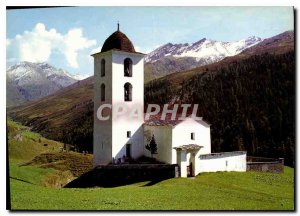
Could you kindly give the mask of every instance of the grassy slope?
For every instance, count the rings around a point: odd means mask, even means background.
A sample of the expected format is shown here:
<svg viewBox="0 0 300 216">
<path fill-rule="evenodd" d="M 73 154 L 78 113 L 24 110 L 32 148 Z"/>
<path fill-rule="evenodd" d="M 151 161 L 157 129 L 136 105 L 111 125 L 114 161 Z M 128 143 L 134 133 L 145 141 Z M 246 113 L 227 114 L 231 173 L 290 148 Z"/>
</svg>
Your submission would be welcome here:
<svg viewBox="0 0 300 216">
<path fill-rule="evenodd" d="M 57 172 L 53 169 L 44 169 L 34 166 L 19 166 L 23 163 L 32 159 L 36 156 L 42 153 L 48 152 L 59 153 L 59 148 L 63 146 L 63 144 L 55 141 L 49 140 L 41 136 L 37 133 L 31 132 L 28 127 L 25 127 L 15 122 L 10 119 L 9 118 L 7 122 L 8 132 L 9 130 L 8 136 L 9 164 L 9 175 L 11 180 L 26 182 L 32 184 L 41 185 L 45 185 L 45 179 L 50 176 L 55 174 Z M 15 139 L 16 135 L 20 135 L 22 138 L 22 140 Z M 45 143 L 48 146 L 44 146 Z"/>
<path fill-rule="evenodd" d="M 49 152 L 56 152 L 56 153 L 60 151 L 60 149 L 63 145 L 62 143 L 50 140 L 43 137 L 40 134 L 32 132 L 28 127 L 25 127 L 15 122 L 10 119 L 8 119 L 7 125 L 9 133 L 8 134 L 8 140 L 9 146 L 8 144 L 9 156 L 10 160 L 20 162 L 24 162 L 32 159 L 36 156 L 42 153 Z M 21 136 L 22 140 L 15 139 L 17 135 Z M 45 143 L 48 146 L 44 146 Z"/>
<path fill-rule="evenodd" d="M 9 172 L 9 178 L 33 184 L 54 187 L 59 187 L 68 182 L 75 177 L 91 169 L 92 155 L 85 155 L 73 152 L 74 153 L 60 153 L 60 148 L 63 147 L 63 143 L 50 140 L 43 137 L 40 134 L 30 131 L 28 127 L 24 127 L 8 118 L 7 125 L 9 131 L 8 136 L 9 164 L 10 165 Z M 16 139 L 16 135 L 21 136 L 22 140 Z M 50 156 L 50 160 L 46 159 Z M 26 165 L 30 162 L 30 166 Z M 42 168 L 47 166 L 47 169 Z"/>
<path fill-rule="evenodd" d="M 54 188 L 61 186 L 56 184 L 70 177 L 66 170 L 58 172 L 57 167 L 44 169 L 37 166 L 19 166 L 19 164 L 30 160 L 35 156 L 43 152 L 62 155 L 56 152 L 56 148 L 62 144 L 45 139 L 38 134 L 30 132 L 24 127 L 9 120 L 8 123 L 10 141 L 17 134 L 22 133 L 23 141 L 15 141 L 9 144 L 10 162 L 11 201 L 13 210 L 29 209 L 40 210 L 126 210 L 217 210 L 221 209 L 226 210 L 231 210 L 235 209 L 244 210 L 292 210 L 294 207 L 294 190 L 293 169 L 286 167 L 284 174 L 257 173 L 253 172 L 241 173 L 212 173 L 202 174 L 194 179 L 170 179 L 151 186 L 145 186 L 146 182 L 114 188 L 92 188 L 88 189 Z M 47 148 L 38 142 L 40 138 L 43 143 L 48 143 Z"/>
<path fill-rule="evenodd" d="M 12 196 L 12 209 L 22 209 L 53 210 L 65 209 L 72 210 L 293 210 L 294 206 L 293 169 L 286 167 L 284 174 L 257 173 L 253 172 L 243 173 L 211 173 L 203 174 L 193 179 L 172 179 L 164 181 L 152 186 L 147 186 L 143 187 L 146 183 L 141 183 L 114 188 L 69 189 L 60 189 L 46 188 L 15 180 L 11 180 Z"/>
</svg>

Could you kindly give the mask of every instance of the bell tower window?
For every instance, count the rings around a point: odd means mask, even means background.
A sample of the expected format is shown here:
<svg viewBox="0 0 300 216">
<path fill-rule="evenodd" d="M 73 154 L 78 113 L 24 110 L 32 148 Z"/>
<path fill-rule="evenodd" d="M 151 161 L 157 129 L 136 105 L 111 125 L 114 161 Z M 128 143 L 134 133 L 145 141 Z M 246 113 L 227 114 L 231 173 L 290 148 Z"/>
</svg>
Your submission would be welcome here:
<svg viewBox="0 0 300 216">
<path fill-rule="evenodd" d="M 124 76 L 127 77 L 132 77 L 132 60 L 130 58 L 126 58 L 124 61 Z"/>
<path fill-rule="evenodd" d="M 105 75 L 105 61 L 103 58 L 101 61 L 101 77 L 104 77 Z"/>
<path fill-rule="evenodd" d="M 101 84 L 101 101 L 105 101 L 105 84 Z"/>
<path fill-rule="evenodd" d="M 127 101 L 132 101 L 132 85 L 130 83 L 126 83 L 124 86 L 124 100 Z"/>
</svg>

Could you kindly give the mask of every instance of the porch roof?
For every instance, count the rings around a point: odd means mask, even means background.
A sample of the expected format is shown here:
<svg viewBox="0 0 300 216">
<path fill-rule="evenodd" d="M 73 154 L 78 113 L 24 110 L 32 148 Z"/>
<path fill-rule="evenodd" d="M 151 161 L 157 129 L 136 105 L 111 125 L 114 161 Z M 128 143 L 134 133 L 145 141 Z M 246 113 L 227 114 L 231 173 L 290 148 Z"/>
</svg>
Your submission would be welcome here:
<svg viewBox="0 0 300 216">
<path fill-rule="evenodd" d="M 185 144 L 187 145 L 183 145 L 175 147 L 174 148 L 174 149 L 179 150 L 198 150 L 203 147 L 204 146 L 202 146 L 195 144 Z"/>
</svg>

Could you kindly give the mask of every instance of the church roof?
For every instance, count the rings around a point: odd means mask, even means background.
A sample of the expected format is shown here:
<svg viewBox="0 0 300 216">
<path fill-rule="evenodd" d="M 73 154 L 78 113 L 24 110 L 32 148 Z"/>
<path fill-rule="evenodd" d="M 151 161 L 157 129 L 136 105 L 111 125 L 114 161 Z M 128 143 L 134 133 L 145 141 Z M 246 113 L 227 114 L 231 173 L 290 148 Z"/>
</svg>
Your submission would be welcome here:
<svg viewBox="0 0 300 216">
<path fill-rule="evenodd" d="M 156 116 L 151 116 L 149 120 L 145 120 L 144 124 L 151 126 L 162 126 L 169 125 L 174 126 L 180 123 L 181 122 L 183 121 L 178 119 L 173 120 L 167 116 L 165 120 L 161 120 L 159 115 Z"/>
<path fill-rule="evenodd" d="M 185 120 L 182 120 L 180 119 L 181 115 L 180 113 L 176 113 L 176 116 L 174 120 L 171 119 L 172 114 L 168 113 L 167 113 L 165 118 L 163 121 L 161 118 L 161 114 L 153 115 L 155 116 L 150 116 L 150 118 L 146 120 L 146 118 L 144 123 L 145 125 L 154 126 L 167 126 L 165 125 L 175 126 Z M 202 120 L 200 120 L 208 125 L 210 125 L 211 124 L 206 121 Z M 199 121 L 197 120 L 196 120 L 197 122 Z M 190 118 L 189 116 L 188 118 Z"/>
<path fill-rule="evenodd" d="M 101 52 L 105 52 L 111 50 L 118 50 L 122 51 L 135 53 L 136 52 L 134 47 L 132 43 L 129 39 L 125 34 L 118 30 L 117 30 L 106 39 L 101 50 Z"/>
</svg>

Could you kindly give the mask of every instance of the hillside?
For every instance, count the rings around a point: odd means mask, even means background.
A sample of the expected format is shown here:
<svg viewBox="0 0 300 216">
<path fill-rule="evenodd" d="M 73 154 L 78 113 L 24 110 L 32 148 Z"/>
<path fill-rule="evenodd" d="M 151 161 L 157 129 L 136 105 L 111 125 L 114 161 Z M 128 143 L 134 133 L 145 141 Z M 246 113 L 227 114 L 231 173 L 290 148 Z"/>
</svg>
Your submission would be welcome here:
<svg viewBox="0 0 300 216">
<path fill-rule="evenodd" d="M 21 125 L 8 118 L 7 124 L 8 138 L 9 167 L 9 176 L 11 180 L 21 180 L 32 184 L 50 187 L 60 187 L 68 183 L 75 178 L 88 171 L 92 168 L 92 155 L 84 154 L 73 152 L 62 152 L 62 148 L 70 149 L 72 147 L 62 143 L 47 139 L 37 133 L 32 132 L 29 128 Z"/>
<path fill-rule="evenodd" d="M 293 165 L 294 137 L 295 139 L 294 128 L 295 124 L 293 116 L 294 97 L 287 97 L 286 92 L 293 96 L 295 87 L 294 48 L 293 44 L 294 39 L 293 32 L 286 32 L 265 43 L 256 45 L 239 55 L 226 58 L 219 62 L 182 72 L 175 73 L 153 81 L 145 85 L 145 102 L 167 103 L 171 101 L 186 102 L 196 102 L 202 105 L 203 115 L 205 119 L 212 123 L 212 142 L 213 150 L 218 151 L 245 147 L 251 154 L 264 156 L 268 156 L 266 148 L 260 149 L 259 144 L 262 140 L 263 146 L 272 147 L 276 142 L 276 157 L 280 145 L 284 147 L 284 155 L 287 159 L 289 165 Z M 79 149 L 91 150 L 92 146 L 93 120 L 93 78 L 91 77 L 53 95 L 27 105 L 8 110 L 8 115 L 39 132 L 43 135 L 52 139 L 78 145 Z M 255 132 L 260 134 L 254 141 L 243 136 L 249 136 L 249 132 L 244 132 L 245 124 L 254 125 Z M 278 126 L 280 121 L 286 126 L 286 132 L 273 140 L 271 135 L 277 134 L 278 130 L 274 127 Z M 271 136 L 264 136 L 259 133 L 260 124 L 265 126 L 273 125 L 270 130 L 265 132 Z M 263 109 L 263 114 L 259 115 L 260 109 L 255 109 L 257 101 Z M 248 118 L 233 118 L 232 115 L 240 113 Z M 244 102 L 245 95 L 250 95 L 253 99 Z M 262 118 L 270 118 L 268 124 L 259 120 Z M 268 50 L 269 55 L 262 54 L 262 50 Z M 228 127 L 227 131 L 235 131 L 229 134 L 223 130 Z M 255 48 L 260 55 L 254 56 Z M 279 107 L 278 111 L 272 111 L 274 107 Z M 269 105 L 279 100 L 279 104 Z M 281 54 L 290 50 L 289 54 Z M 263 69 L 254 66 L 261 65 Z M 252 109 L 251 116 L 247 114 Z M 244 147 L 237 143 L 244 143 Z M 265 64 L 260 61 L 267 60 Z M 223 87 L 223 92 L 219 90 Z M 236 103 L 240 107 L 237 109 Z M 235 121 L 239 121 L 238 125 Z"/>
<path fill-rule="evenodd" d="M 145 63 L 145 75 L 144 79 L 146 83 L 154 79 L 162 77 L 168 74 L 177 73 L 175 72 L 183 71 L 198 67 L 202 65 L 205 65 L 205 62 L 201 60 L 196 60 L 196 58 L 192 57 L 185 57 L 177 58 L 172 56 L 168 56 L 166 57 L 162 57 L 164 58 L 158 60 L 153 63 Z"/>
<path fill-rule="evenodd" d="M 294 31 L 287 31 L 273 37 L 269 38 L 266 39 L 254 46 L 243 50 L 242 54 L 248 55 L 255 54 L 261 54 L 266 52 L 271 53 L 275 53 L 279 54 L 280 53 L 284 53 L 294 49 Z"/>
<path fill-rule="evenodd" d="M 42 153 L 49 152 L 58 153 L 63 145 L 62 143 L 46 139 L 39 134 L 34 132 L 30 131 L 30 128 L 26 127 L 14 122 L 9 118 L 7 122 L 8 140 L 8 147 L 9 159 L 23 162 L 28 161 L 32 159 L 36 156 Z"/>
<path fill-rule="evenodd" d="M 79 151 L 83 150 L 80 146 L 83 145 L 87 146 L 84 150 L 88 150 L 91 152 L 92 145 L 93 123 L 92 114 L 93 116 L 93 77 L 81 81 L 59 91 L 52 95 L 48 96 L 24 106 L 16 107 L 9 110 L 8 114 L 14 119 L 32 128 L 32 130 L 37 131 L 47 138 L 60 141 L 71 144 L 80 145 L 76 147 Z"/>
</svg>

